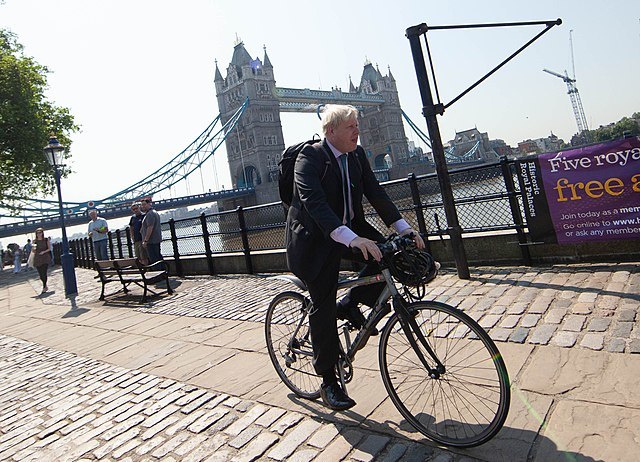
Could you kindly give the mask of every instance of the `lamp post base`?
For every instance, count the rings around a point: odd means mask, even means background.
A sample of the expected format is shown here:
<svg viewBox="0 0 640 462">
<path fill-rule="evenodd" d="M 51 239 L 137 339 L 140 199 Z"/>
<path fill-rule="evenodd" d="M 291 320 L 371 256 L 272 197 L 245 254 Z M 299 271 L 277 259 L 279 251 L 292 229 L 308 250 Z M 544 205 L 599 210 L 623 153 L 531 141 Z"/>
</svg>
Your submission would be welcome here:
<svg viewBox="0 0 640 462">
<path fill-rule="evenodd" d="M 60 255 L 61 263 L 65 288 L 65 294 L 67 297 L 71 295 L 75 295 L 78 293 L 76 279 L 74 264 L 74 257 L 72 253 L 67 252 Z"/>
</svg>

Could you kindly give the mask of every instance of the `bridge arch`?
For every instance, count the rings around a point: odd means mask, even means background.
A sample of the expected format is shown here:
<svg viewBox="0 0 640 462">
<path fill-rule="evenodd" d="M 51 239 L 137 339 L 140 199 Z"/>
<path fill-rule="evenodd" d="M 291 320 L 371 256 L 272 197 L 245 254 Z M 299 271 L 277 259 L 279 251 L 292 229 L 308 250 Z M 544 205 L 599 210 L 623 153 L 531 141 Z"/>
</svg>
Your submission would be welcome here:
<svg viewBox="0 0 640 462">
<path fill-rule="evenodd" d="M 253 188 L 257 185 L 259 185 L 263 182 L 259 170 L 255 166 L 251 165 L 246 165 L 243 171 L 242 167 L 240 167 L 237 173 L 236 178 L 236 183 L 239 188 L 250 187 L 248 188 Z"/>
<path fill-rule="evenodd" d="M 393 165 L 391 156 L 387 153 L 377 155 L 374 159 L 373 164 L 373 168 L 377 170 L 384 169 L 390 169 Z"/>
</svg>

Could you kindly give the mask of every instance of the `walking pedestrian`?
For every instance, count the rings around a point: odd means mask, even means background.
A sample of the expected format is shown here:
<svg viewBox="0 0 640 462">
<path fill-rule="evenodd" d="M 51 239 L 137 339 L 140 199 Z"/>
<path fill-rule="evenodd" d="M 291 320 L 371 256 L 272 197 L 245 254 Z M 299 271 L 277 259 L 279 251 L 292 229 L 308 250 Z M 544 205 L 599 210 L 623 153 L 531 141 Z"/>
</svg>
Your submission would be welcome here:
<svg viewBox="0 0 640 462">
<path fill-rule="evenodd" d="M 23 248 L 23 255 L 27 257 L 26 268 L 27 271 L 32 269 L 32 265 L 30 264 L 29 257 L 30 257 L 32 248 L 31 239 L 28 239 L 27 242 Z"/>
<path fill-rule="evenodd" d="M 34 265 L 36 268 L 43 285 L 41 294 L 47 293 L 48 289 L 47 283 L 48 279 L 48 275 L 47 273 L 49 264 L 51 260 L 50 241 L 44 234 L 44 228 L 38 228 L 35 233 L 34 248 L 32 251 L 35 252 Z"/>
<path fill-rule="evenodd" d="M 19 273 L 21 270 L 21 265 L 22 251 L 20 247 L 16 244 L 14 248 L 13 259 L 14 257 L 14 266 L 13 273 Z"/>
</svg>

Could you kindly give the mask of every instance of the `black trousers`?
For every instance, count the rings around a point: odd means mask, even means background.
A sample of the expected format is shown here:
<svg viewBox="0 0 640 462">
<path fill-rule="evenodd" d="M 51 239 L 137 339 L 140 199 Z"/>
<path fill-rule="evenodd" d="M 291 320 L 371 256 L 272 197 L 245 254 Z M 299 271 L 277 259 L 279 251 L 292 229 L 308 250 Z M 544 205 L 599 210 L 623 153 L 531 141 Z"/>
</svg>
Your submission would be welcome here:
<svg viewBox="0 0 640 462">
<path fill-rule="evenodd" d="M 37 266 L 36 268 L 38 272 L 40 278 L 43 284 L 43 287 L 47 285 L 48 275 L 47 273 L 48 269 L 48 263 L 45 263 L 45 264 Z"/>
<path fill-rule="evenodd" d="M 372 260 L 368 264 L 361 256 L 353 255 L 349 249 L 343 254 L 338 253 L 329 256 L 318 277 L 312 281 L 304 281 L 308 288 L 314 308 L 309 320 L 313 349 L 313 363 L 315 371 L 320 375 L 333 368 L 337 364 L 339 352 L 339 342 L 336 318 L 336 308 L 337 286 L 341 258 L 365 262 L 365 267 L 360 273 L 361 277 L 379 273 L 378 263 Z M 365 304 L 369 306 L 373 305 L 384 288 L 385 282 L 352 288 L 348 295 L 351 301 Z"/>
</svg>

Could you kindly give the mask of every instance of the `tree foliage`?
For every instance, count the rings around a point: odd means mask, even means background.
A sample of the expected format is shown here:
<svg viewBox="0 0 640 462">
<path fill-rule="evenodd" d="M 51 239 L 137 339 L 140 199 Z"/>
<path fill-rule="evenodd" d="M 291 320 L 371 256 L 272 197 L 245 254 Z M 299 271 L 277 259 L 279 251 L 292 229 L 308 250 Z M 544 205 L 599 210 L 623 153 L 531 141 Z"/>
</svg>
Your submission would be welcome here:
<svg viewBox="0 0 640 462">
<path fill-rule="evenodd" d="M 51 168 L 43 153 L 43 147 L 47 144 L 50 134 L 54 133 L 60 142 L 67 147 L 65 158 L 69 156 L 68 149 L 71 144 L 70 135 L 79 129 L 67 108 L 56 106 L 45 97 L 48 69 L 30 57 L 24 55 L 22 45 L 18 43 L 15 35 L 9 31 L 0 29 L 0 205 L 10 209 L 15 202 L 14 197 L 23 198 L 40 196 L 52 192 L 54 187 L 54 179 Z M 69 174 L 68 170 L 62 172 L 63 177 Z"/>
<path fill-rule="evenodd" d="M 640 113 L 636 112 L 630 117 L 624 117 L 616 123 L 613 123 L 606 126 L 602 126 L 594 130 L 589 130 L 590 137 L 592 142 L 600 142 L 620 138 L 625 135 L 640 136 Z"/>
</svg>

